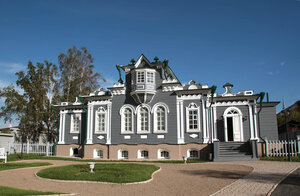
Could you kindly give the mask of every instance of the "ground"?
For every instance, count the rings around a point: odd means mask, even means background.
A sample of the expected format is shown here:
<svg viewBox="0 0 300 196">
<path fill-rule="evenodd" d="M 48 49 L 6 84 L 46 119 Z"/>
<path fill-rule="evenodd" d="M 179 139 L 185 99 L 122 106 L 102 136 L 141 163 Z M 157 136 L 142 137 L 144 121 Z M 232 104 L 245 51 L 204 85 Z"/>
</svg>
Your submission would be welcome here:
<svg viewBox="0 0 300 196">
<path fill-rule="evenodd" d="M 300 163 L 274 162 L 260 161 L 225 163 L 206 163 L 184 164 L 166 164 L 154 163 L 162 169 L 153 175 L 153 179 L 150 182 L 138 184 L 115 184 L 96 182 L 76 182 L 58 181 L 46 179 L 42 179 L 35 176 L 36 172 L 44 168 L 72 164 L 78 164 L 78 162 L 66 161 L 57 161 L 45 160 L 45 162 L 49 162 L 55 165 L 36 168 L 30 168 L 2 171 L 0 177 L 0 185 L 9 186 L 25 189 L 29 189 L 45 191 L 52 191 L 70 193 L 74 193 L 77 195 L 110 195 L 141 195 L 141 192 L 144 196 L 151 195 L 212 195 L 266 195 L 273 189 L 276 184 L 292 170 L 300 166 Z M 33 162 L 33 160 L 28 160 L 28 162 Z M 88 163 L 79 163 L 83 165 Z"/>
</svg>

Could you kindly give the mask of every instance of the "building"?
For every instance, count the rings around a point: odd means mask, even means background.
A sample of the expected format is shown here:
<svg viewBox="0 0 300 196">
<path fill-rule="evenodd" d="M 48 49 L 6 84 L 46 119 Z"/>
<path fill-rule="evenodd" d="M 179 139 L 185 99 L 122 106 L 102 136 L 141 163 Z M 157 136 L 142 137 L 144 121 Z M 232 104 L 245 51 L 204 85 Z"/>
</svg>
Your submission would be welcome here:
<svg viewBox="0 0 300 196">
<path fill-rule="evenodd" d="M 217 94 L 214 87 L 192 81 L 185 85 L 182 85 L 168 64 L 167 60 L 161 61 L 156 57 L 152 63 L 142 54 L 136 63 L 133 59 L 131 64 L 121 66 L 117 65 L 120 75 L 119 83 L 108 89 L 99 89 L 89 95 L 78 97 L 75 103 L 64 102 L 56 106 L 60 111 L 60 119 L 59 138 L 57 149 L 57 156 L 81 156 L 85 158 L 144 160 L 169 159 L 178 160 L 186 156 L 190 159 L 208 159 L 210 153 L 214 153 L 214 159 L 219 160 L 220 155 L 219 150 L 222 143 L 243 145 L 247 144 L 247 151 L 250 158 L 257 158 L 258 142 L 265 137 L 272 139 L 278 139 L 275 107 L 279 102 L 258 103 L 257 99 L 262 95 L 254 94 L 253 91 L 231 92 L 233 85 L 228 83 L 224 85 L 225 90 L 224 94 Z M 125 72 L 125 82 L 122 81 L 120 68 Z M 260 122 L 257 120 L 260 114 Z M 259 136 L 259 126 L 261 130 Z"/>
</svg>

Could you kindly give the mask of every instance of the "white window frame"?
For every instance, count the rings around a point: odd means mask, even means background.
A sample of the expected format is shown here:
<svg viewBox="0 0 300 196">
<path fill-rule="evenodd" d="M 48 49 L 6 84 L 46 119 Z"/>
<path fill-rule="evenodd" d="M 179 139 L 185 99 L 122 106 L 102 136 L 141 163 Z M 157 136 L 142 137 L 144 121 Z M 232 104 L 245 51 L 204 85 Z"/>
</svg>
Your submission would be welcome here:
<svg viewBox="0 0 300 196">
<path fill-rule="evenodd" d="M 136 109 L 137 117 L 137 134 L 149 134 L 151 129 L 150 124 L 151 119 L 150 116 L 151 109 L 149 105 L 145 104 L 143 104 L 139 105 Z M 147 121 L 148 126 L 148 130 L 144 131 L 146 130 L 141 130 L 141 113 L 140 113 L 142 108 L 146 108 L 148 111 L 148 123 Z"/>
<path fill-rule="evenodd" d="M 198 105 L 194 103 L 190 103 L 186 109 L 186 132 L 199 132 L 201 131 L 200 122 L 200 106 L 196 106 Z M 189 112 L 191 111 L 197 111 L 197 129 L 190 129 L 189 118 Z"/>
<path fill-rule="evenodd" d="M 145 149 L 142 149 L 138 150 L 138 154 L 137 152 L 138 156 L 138 159 L 148 159 L 149 157 L 149 151 Z M 143 156 L 142 157 L 142 153 L 143 151 L 147 151 L 148 152 L 148 156 L 147 157 Z"/>
<path fill-rule="evenodd" d="M 98 159 L 103 159 L 104 155 L 104 153 L 103 149 L 94 149 L 93 158 Z M 100 156 L 98 156 L 98 151 L 102 151 L 102 157 Z"/>
<path fill-rule="evenodd" d="M 107 132 L 107 124 L 108 126 L 107 119 L 107 110 L 103 107 L 99 107 L 96 112 L 96 120 L 95 118 L 96 122 L 95 120 L 96 125 L 95 134 L 106 134 Z M 100 130 L 99 123 L 99 114 L 104 114 L 104 131 L 100 131 L 99 128 Z"/>
<path fill-rule="evenodd" d="M 157 153 L 158 157 L 157 155 L 158 159 L 170 159 L 170 151 L 166 149 L 158 149 L 158 153 L 157 151 L 158 155 Z M 163 157 L 162 158 L 161 153 L 164 151 L 168 152 L 168 157 Z"/>
<path fill-rule="evenodd" d="M 121 134 L 134 134 L 134 126 L 135 112 L 135 108 L 133 106 L 126 104 L 127 105 L 123 105 L 120 110 L 121 120 Z M 130 131 L 126 131 L 125 128 L 125 113 L 124 115 L 125 109 L 130 109 L 131 111 L 132 117 L 131 119 L 132 123 L 131 121 L 132 130 Z"/>
<path fill-rule="evenodd" d="M 200 151 L 198 149 L 192 148 L 193 149 L 188 149 L 187 152 L 187 158 L 190 159 L 199 159 L 200 157 Z M 190 154 L 191 156 L 190 152 L 193 151 L 197 151 L 198 152 L 198 156 L 196 157 L 191 157 Z"/>
<path fill-rule="evenodd" d="M 70 118 L 71 116 L 71 122 L 70 133 L 74 133 L 79 134 L 81 129 L 82 122 L 81 115 L 83 114 L 79 113 L 71 113 Z M 74 117 L 79 117 L 79 120 L 78 131 L 75 131 L 74 128 L 74 123 L 75 123 L 74 121 Z"/>
<path fill-rule="evenodd" d="M 129 151 L 125 149 L 119 149 L 118 152 L 118 159 L 129 159 Z M 127 157 L 124 157 L 122 156 L 124 151 L 127 151 Z"/>
<path fill-rule="evenodd" d="M 140 70 L 137 70 L 136 73 L 136 83 L 139 84 L 155 84 L 155 70 L 149 69 L 144 69 Z M 142 82 L 141 78 L 143 75 L 144 79 Z"/>
<path fill-rule="evenodd" d="M 159 102 L 160 103 L 156 103 L 153 107 L 151 111 L 152 114 L 153 112 L 153 122 L 154 128 L 153 133 L 167 133 L 168 131 L 167 124 L 168 126 L 168 117 L 169 109 L 167 105 L 165 103 Z M 165 111 L 165 130 L 158 130 L 157 119 L 157 110 L 159 107 L 163 107 Z"/>
<path fill-rule="evenodd" d="M 136 71 L 136 80 L 138 84 L 141 84 L 142 82 L 142 84 L 146 82 L 146 73 L 143 69 L 142 71 Z M 143 80 L 144 81 L 141 80 L 142 78 Z"/>
</svg>

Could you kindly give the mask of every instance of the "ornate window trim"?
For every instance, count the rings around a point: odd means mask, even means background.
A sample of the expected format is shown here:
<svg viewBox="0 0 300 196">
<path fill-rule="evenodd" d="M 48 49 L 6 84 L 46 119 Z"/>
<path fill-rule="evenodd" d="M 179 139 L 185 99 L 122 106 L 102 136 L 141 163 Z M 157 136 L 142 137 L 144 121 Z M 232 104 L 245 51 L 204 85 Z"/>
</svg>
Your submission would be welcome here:
<svg viewBox="0 0 300 196">
<path fill-rule="evenodd" d="M 128 159 L 129 158 L 129 154 L 128 150 L 124 149 L 119 149 L 118 152 L 118 159 Z"/>
<path fill-rule="evenodd" d="M 170 151 L 166 149 L 158 149 L 157 153 L 159 153 L 157 155 L 158 159 L 170 159 Z M 169 156 L 162 156 L 162 154 L 167 155 Z M 163 153 L 163 152 L 167 152 L 168 153 Z"/>
<path fill-rule="evenodd" d="M 153 133 L 167 133 L 168 129 L 167 128 L 168 122 L 167 122 L 169 110 L 168 106 L 164 103 L 160 102 L 158 103 L 156 103 L 153 107 L 151 111 L 152 114 L 153 112 L 153 124 L 154 128 Z M 164 127 L 165 125 L 165 130 L 158 130 L 157 119 L 157 110 L 159 107 L 163 107 L 165 111 L 165 118 L 164 121 L 165 119 Z"/>
<path fill-rule="evenodd" d="M 239 108 L 232 106 L 233 107 L 229 107 L 224 111 L 223 115 L 224 123 L 224 127 L 225 141 L 228 141 L 228 134 L 227 121 L 227 117 L 231 117 L 238 116 L 239 120 L 240 137 L 240 141 L 244 141 L 244 137 L 243 124 L 243 114 Z"/>
<path fill-rule="evenodd" d="M 186 132 L 190 132 L 188 133 L 195 132 L 199 132 L 201 131 L 200 124 L 200 106 L 197 106 L 197 104 L 192 102 L 192 103 L 189 104 L 187 108 L 186 106 Z M 197 119 L 197 129 L 190 129 L 189 112 L 192 111 L 197 111 L 196 117 Z"/>
<path fill-rule="evenodd" d="M 71 122 L 70 133 L 74 133 L 79 134 L 81 129 L 82 124 L 81 113 L 73 113 L 69 116 L 71 117 Z M 74 118 L 78 118 L 79 122 L 77 123 L 79 123 L 78 128 L 78 130 L 74 130 L 75 123 L 74 119 L 75 120 Z"/>
<path fill-rule="evenodd" d="M 145 104 L 143 104 L 139 105 L 136 109 L 137 119 L 137 134 L 149 134 L 151 129 L 150 124 L 151 118 L 150 120 L 150 115 L 151 109 L 149 105 Z M 147 113 L 148 117 L 147 115 L 148 122 L 147 123 L 148 129 L 147 131 L 141 130 L 141 110 L 142 108 L 146 108 L 148 112 Z"/>
<path fill-rule="evenodd" d="M 137 153 L 137 158 L 140 159 L 148 159 L 149 157 L 149 151 L 145 149 L 139 149 Z"/>
<path fill-rule="evenodd" d="M 104 157 L 104 150 L 100 148 L 97 148 L 93 150 L 93 158 L 96 159 L 103 159 Z M 101 151 L 103 152 L 98 152 Z"/>
<path fill-rule="evenodd" d="M 187 152 L 187 158 L 190 159 L 199 159 L 200 157 L 200 151 L 198 149 L 192 148 L 193 149 L 188 149 Z M 193 151 L 197 151 L 197 156 L 193 156 L 195 155 L 192 153 L 191 152 Z M 192 154 L 192 155 L 191 157 L 191 153 Z"/>
<path fill-rule="evenodd" d="M 107 110 L 103 107 L 99 107 L 96 112 L 95 125 L 96 123 L 95 130 L 95 134 L 106 134 L 107 132 L 107 124 L 108 126 L 107 119 Z M 105 115 L 104 116 L 104 131 L 100 131 L 99 122 L 99 114 Z"/>
<path fill-rule="evenodd" d="M 126 104 L 127 105 L 123 105 L 120 110 L 121 120 L 121 134 L 134 134 L 134 121 L 135 115 L 134 117 L 135 112 L 135 108 L 133 106 Z M 124 113 L 126 109 L 130 109 L 131 111 L 131 116 L 132 114 L 131 121 L 131 126 L 132 130 L 130 131 L 126 131 L 125 128 L 125 115 Z"/>
</svg>

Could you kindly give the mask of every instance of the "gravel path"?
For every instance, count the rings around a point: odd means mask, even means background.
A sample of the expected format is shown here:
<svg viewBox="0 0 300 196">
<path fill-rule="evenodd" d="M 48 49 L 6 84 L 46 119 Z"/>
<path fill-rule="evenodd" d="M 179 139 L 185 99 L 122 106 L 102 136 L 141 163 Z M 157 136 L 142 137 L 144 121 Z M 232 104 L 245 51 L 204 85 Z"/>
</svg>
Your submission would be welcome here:
<svg viewBox="0 0 300 196">
<path fill-rule="evenodd" d="M 47 166 L 36 168 L 28 168 L 13 170 L 8 170 L 0 172 L 0 185 L 15 187 L 19 188 L 46 191 L 54 191 L 68 193 L 74 193 L 77 195 L 129 195 L 127 196 L 141 195 L 145 196 L 149 195 L 153 196 L 166 195 L 187 195 L 191 196 L 208 195 L 214 193 L 246 175 L 253 170 L 252 166 L 247 166 L 238 164 L 218 163 L 181 164 L 153 164 L 158 166 L 162 169 L 153 176 L 153 180 L 147 183 L 126 185 L 124 184 L 106 184 L 102 183 L 78 182 L 53 181 L 36 177 L 35 173 L 43 168 L 73 164 L 85 164 L 87 163 L 64 161 L 59 161 L 45 160 L 44 162 L 49 162 L 55 165 L 51 166 Z M 34 162 L 32 159 L 25 162 Z"/>
</svg>

